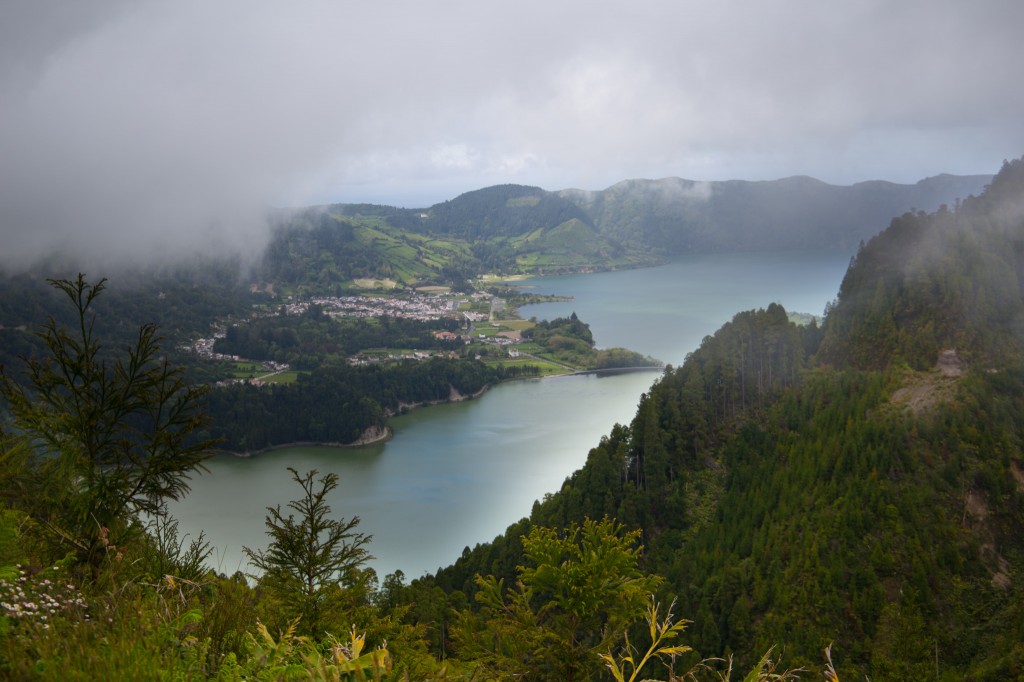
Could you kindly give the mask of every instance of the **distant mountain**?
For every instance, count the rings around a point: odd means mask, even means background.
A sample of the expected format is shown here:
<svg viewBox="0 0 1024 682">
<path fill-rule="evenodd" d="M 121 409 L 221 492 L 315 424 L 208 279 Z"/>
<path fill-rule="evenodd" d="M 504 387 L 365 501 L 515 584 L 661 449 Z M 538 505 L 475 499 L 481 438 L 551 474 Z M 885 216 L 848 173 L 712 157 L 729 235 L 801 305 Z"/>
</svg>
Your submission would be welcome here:
<svg viewBox="0 0 1024 682">
<path fill-rule="evenodd" d="M 471 241 L 514 237 L 541 230 L 550 230 L 572 219 L 593 229 L 597 237 L 617 246 L 644 251 L 653 250 L 669 256 L 689 252 L 791 248 L 855 249 L 860 241 L 877 234 L 892 217 L 908 212 L 935 211 L 943 202 L 953 207 L 957 201 L 981 193 L 993 177 L 989 175 L 957 176 L 942 174 L 910 185 L 870 180 L 850 186 L 831 185 L 806 176 L 756 182 L 742 180 L 703 182 L 673 178 L 654 180 L 625 180 L 599 192 L 572 189 L 550 192 L 533 186 L 503 185 L 476 190 L 426 209 L 388 216 L 389 223 L 405 229 L 457 237 Z"/>
<path fill-rule="evenodd" d="M 830 185 L 806 176 L 773 181 L 698 182 L 676 178 L 624 181 L 602 191 L 566 190 L 555 192 L 522 185 L 500 185 L 472 191 L 428 208 L 408 209 L 362 204 L 340 204 L 280 213 L 262 276 L 269 280 L 317 282 L 324 286 L 340 286 L 359 278 L 386 278 L 407 285 L 468 279 L 484 272 L 521 273 L 573 272 L 652 265 L 679 254 L 699 252 L 817 249 L 853 251 L 859 243 L 880 231 L 892 216 L 908 212 L 931 211 L 981 193 L 992 177 L 939 175 L 908 186 L 875 180 L 848 186 Z"/>
<path fill-rule="evenodd" d="M 873 180 L 849 186 L 830 185 L 806 176 L 760 182 L 741 181 L 701 182 L 672 178 L 657 180 L 626 180 L 598 193 L 567 189 L 558 194 L 583 209 L 601 234 L 631 247 L 658 250 L 670 255 L 693 252 L 804 248 L 854 250 L 859 242 L 876 234 L 892 217 L 910 211 L 933 211 L 944 203 L 951 204 L 981 192 L 992 177 L 987 175 L 965 176 L 941 175 L 908 185 Z"/>
</svg>

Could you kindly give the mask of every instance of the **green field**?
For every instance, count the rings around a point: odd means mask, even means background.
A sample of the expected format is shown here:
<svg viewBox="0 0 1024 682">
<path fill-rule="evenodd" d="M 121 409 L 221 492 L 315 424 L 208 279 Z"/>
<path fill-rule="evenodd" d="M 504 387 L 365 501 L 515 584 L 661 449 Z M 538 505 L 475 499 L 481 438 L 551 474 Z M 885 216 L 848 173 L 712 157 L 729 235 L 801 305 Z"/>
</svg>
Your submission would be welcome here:
<svg viewBox="0 0 1024 682">
<path fill-rule="evenodd" d="M 401 282 L 412 285 L 436 279 L 441 269 L 454 260 L 467 258 L 471 255 L 468 246 L 464 242 L 442 239 L 415 233 L 406 232 L 388 225 L 383 219 L 362 217 L 354 221 L 354 235 L 361 246 L 379 255 L 387 267 L 387 274 Z"/>
<path fill-rule="evenodd" d="M 300 372 L 294 370 L 286 371 L 271 375 L 261 379 L 265 383 L 286 384 L 295 383 Z"/>
<path fill-rule="evenodd" d="M 237 379 L 248 379 L 255 378 L 268 372 L 262 368 L 261 363 L 254 361 L 239 361 L 235 362 L 228 362 L 224 363 L 224 367 L 230 378 Z"/>
<path fill-rule="evenodd" d="M 242 380 L 260 379 L 266 383 L 293 383 L 300 372 L 290 370 L 271 375 L 273 371 L 262 368 L 262 363 L 254 361 L 235 361 L 222 363 L 228 378 Z"/>
<path fill-rule="evenodd" d="M 566 374 L 568 371 L 565 367 L 545 361 L 527 357 L 521 357 L 519 358 L 484 358 L 483 360 L 487 365 L 494 366 L 515 367 L 513 366 L 534 366 L 539 368 L 540 372 L 540 376 L 548 376 Z"/>
<path fill-rule="evenodd" d="M 501 321 L 501 326 L 507 329 L 515 331 L 522 331 L 536 325 L 528 320 L 516 319 L 507 319 Z"/>
<path fill-rule="evenodd" d="M 481 335 L 490 338 L 497 336 L 501 332 L 510 331 L 506 326 L 489 323 L 476 323 L 473 328 L 473 335 L 474 339 L 478 339 Z"/>
</svg>

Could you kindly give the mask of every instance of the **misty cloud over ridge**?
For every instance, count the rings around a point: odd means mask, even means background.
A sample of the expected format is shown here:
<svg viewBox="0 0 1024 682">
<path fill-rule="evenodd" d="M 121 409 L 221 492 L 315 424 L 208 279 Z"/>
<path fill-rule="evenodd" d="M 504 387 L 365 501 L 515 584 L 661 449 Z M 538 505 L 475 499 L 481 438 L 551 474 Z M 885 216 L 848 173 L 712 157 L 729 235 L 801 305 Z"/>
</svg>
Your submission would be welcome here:
<svg viewBox="0 0 1024 682">
<path fill-rule="evenodd" d="M 1018 28 L 1024 24 L 1024 4 L 1011 0 L 871 2 L 834 6 L 804 0 L 773 3 L 665 1 L 635 3 L 523 2 L 496 7 L 467 1 L 350 3 L 304 0 L 289 4 L 150 0 L 85 3 L 13 0 L 0 10 L 0 264 L 23 264 L 56 248 L 98 259 L 157 259 L 229 248 L 255 250 L 264 244 L 266 207 L 359 201 L 423 207 L 482 186 L 510 182 L 546 187 L 600 189 L 628 177 L 664 177 L 770 179 L 805 173 L 839 185 L 876 178 L 909 183 L 937 173 L 988 173 L 1024 151 L 1024 92 L 1013 85 L 1013 71 L 1024 59 Z"/>
</svg>

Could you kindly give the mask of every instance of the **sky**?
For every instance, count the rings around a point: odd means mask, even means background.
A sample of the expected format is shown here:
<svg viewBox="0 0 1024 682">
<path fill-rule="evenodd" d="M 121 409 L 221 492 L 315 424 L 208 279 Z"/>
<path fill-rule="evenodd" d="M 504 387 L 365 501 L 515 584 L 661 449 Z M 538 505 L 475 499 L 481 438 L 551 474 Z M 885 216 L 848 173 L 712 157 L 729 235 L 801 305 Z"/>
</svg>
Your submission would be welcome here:
<svg viewBox="0 0 1024 682">
<path fill-rule="evenodd" d="M 421 208 L 485 186 L 504 183 L 597 190 L 629 178 L 680 177 L 695 180 L 764 180 L 807 174 L 837 185 L 872 179 L 909 183 L 940 173 L 996 173 L 1003 160 L 1024 155 L 1024 93 L 1017 76 L 1024 59 L 1024 4 L 1018 0 L 862 0 L 841 3 L 812 0 L 518 0 L 511 2 L 436 0 L 260 0 L 4 0 L 0 7 L 0 265 L 17 268 L 59 247 L 84 257 L 151 259 L 231 248 L 255 250 L 265 242 L 265 207 L 363 202 Z"/>
</svg>

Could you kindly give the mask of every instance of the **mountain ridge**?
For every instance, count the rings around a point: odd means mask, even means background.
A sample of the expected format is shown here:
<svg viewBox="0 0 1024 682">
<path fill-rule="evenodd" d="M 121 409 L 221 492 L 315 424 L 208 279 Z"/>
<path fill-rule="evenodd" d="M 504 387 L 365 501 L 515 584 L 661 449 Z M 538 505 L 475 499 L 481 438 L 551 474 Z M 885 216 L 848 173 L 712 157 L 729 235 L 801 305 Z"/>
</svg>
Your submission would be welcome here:
<svg viewBox="0 0 1024 682">
<path fill-rule="evenodd" d="M 956 176 L 942 173 L 910 185 L 873 180 L 840 187 L 804 175 L 768 181 L 695 181 L 676 177 L 622 180 L 603 190 L 545 190 L 536 186 L 505 184 L 475 189 L 426 208 L 402 208 L 363 204 L 333 204 L 277 213 L 276 225 L 260 276 L 270 281 L 286 272 L 298 273 L 313 264 L 319 270 L 307 278 L 337 285 L 353 279 L 355 275 L 393 277 L 407 286 L 468 280 L 485 273 L 516 274 L 547 274 L 649 266 L 686 253 L 773 250 L 832 250 L 853 252 L 860 242 L 871 238 L 892 216 L 951 205 L 982 191 L 992 176 Z M 568 224 L 579 226 L 572 241 L 559 237 Z"/>
</svg>

